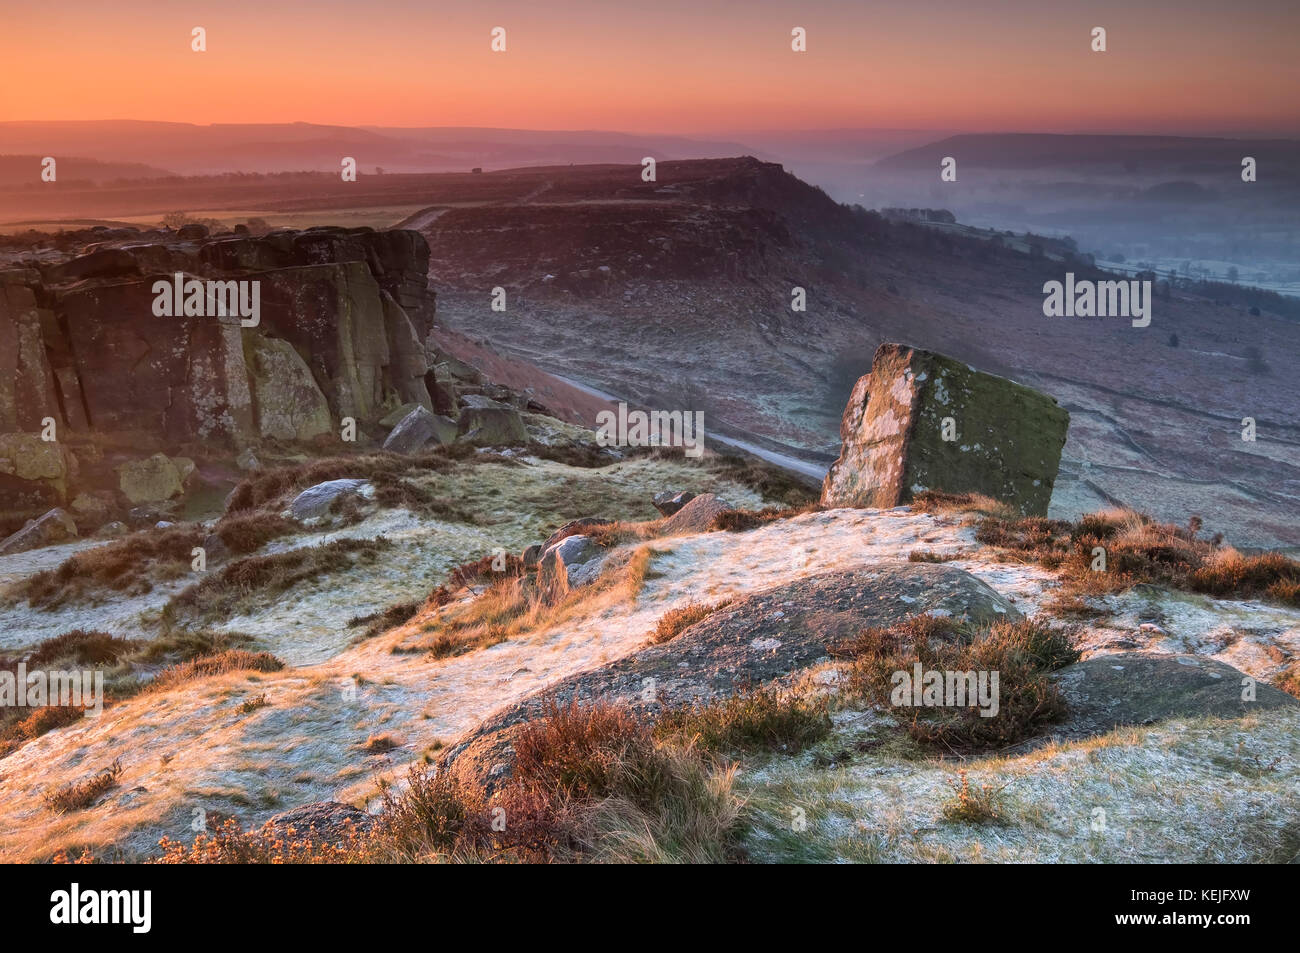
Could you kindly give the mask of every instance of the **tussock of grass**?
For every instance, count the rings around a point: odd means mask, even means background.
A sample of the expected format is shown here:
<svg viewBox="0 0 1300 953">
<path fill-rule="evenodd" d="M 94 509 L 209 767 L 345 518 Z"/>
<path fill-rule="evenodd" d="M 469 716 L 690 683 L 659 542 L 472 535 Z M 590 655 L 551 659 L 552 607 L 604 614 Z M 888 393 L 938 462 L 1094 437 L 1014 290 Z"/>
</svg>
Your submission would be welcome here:
<svg viewBox="0 0 1300 953">
<path fill-rule="evenodd" d="M 421 603 L 411 601 L 394 604 L 380 612 L 363 617 L 354 617 L 347 622 L 349 627 L 367 625 L 360 639 L 368 639 L 379 635 L 408 621 L 421 610 Z"/>
<path fill-rule="evenodd" d="M 81 781 L 72 783 L 44 795 L 45 802 L 50 809 L 60 813 L 66 813 L 84 809 L 93 805 L 102 795 L 116 786 L 122 770 L 120 762 L 115 760 L 109 767 Z"/>
<path fill-rule="evenodd" d="M 369 754 L 382 754 L 402 747 L 402 743 L 389 733 L 379 735 L 370 735 L 361 746 L 361 750 Z"/>
<path fill-rule="evenodd" d="M 222 518 L 213 531 L 231 552 L 238 555 L 244 555 L 254 552 L 271 540 L 298 532 L 300 528 L 295 522 L 277 514 L 257 512 L 236 514 Z"/>
<path fill-rule="evenodd" d="M 1079 659 L 1069 634 L 1033 619 L 999 623 L 980 629 L 970 629 L 947 617 L 920 614 L 895 627 L 868 629 L 840 653 L 852 659 L 847 690 L 883 707 L 908 723 L 907 732 L 922 744 L 949 751 L 985 751 L 1003 748 L 1033 736 L 1066 713 L 1058 687 L 1048 679 L 1048 674 Z M 905 707 L 892 705 L 895 672 L 913 673 L 917 661 L 926 672 L 998 672 L 998 714 L 983 718 L 972 697 L 968 707 Z"/>
<path fill-rule="evenodd" d="M 657 737 L 678 739 L 708 751 L 781 751 L 791 755 L 829 736 L 832 726 L 826 697 L 779 689 L 773 685 L 748 690 L 707 703 L 667 711 L 660 717 L 655 729 Z"/>
<path fill-rule="evenodd" d="M 741 532 L 758 528 L 772 522 L 791 518 L 808 513 L 820 511 L 821 507 L 816 501 L 795 506 L 768 507 L 758 510 L 730 510 L 720 513 L 713 519 L 710 528 L 716 531 Z"/>
<path fill-rule="evenodd" d="M 285 666 L 282 661 L 270 653 L 232 649 L 215 654 L 203 656 L 165 669 L 148 685 L 150 690 L 162 691 L 190 681 L 236 671 L 271 672 L 282 670 Z"/>
<path fill-rule="evenodd" d="M 157 582 L 179 578 L 191 570 L 192 550 L 201 545 L 205 535 L 202 529 L 195 527 L 170 527 L 140 531 L 101 546 L 74 554 L 54 569 L 37 573 L 10 588 L 8 595 L 37 608 L 56 609 L 70 602 L 82 600 L 89 596 L 116 593 L 134 597 L 150 592 Z"/>
<path fill-rule="evenodd" d="M 686 629 L 717 611 L 732 603 L 730 598 L 712 604 L 692 603 L 685 606 L 670 610 L 661 617 L 651 638 L 653 642 L 660 644 L 669 641 Z"/>
<path fill-rule="evenodd" d="M 67 662 L 78 665 L 96 665 L 111 664 L 140 647 L 140 643 L 100 632 L 77 629 L 43 641 L 26 656 L 28 669 L 38 666 L 49 666 L 58 662 Z"/>
<path fill-rule="evenodd" d="M 1017 519 L 1018 515 L 1013 507 L 982 494 L 968 493 L 955 494 L 929 490 L 916 495 L 910 505 L 917 511 L 930 513 L 953 512 L 967 512 L 1009 520 Z"/>
<path fill-rule="evenodd" d="M 943 805 L 942 815 L 945 820 L 956 823 L 989 824 L 1006 824 L 1006 814 L 1000 789 L 986 783 L 973 788 L 970 784 L 966 771 L 959 771 L 959 780 L 948 782 L 953 790 L 953 797 Z"/>
<path fill-rule="evenodd" d="M 205 618 L 217 618 L 230 615 L 250 604 L 255 597 L 265 597 L 287 591 L 303 582 L 350 569 L 356 565 L 374 562 L 380 552 L 393 547 L 391 541 L 381 537 L 373 539 L 341 538 L 319 546 L 306 546 L 280 553 L 249 557 L 230 563 L 179 593 L 168 604 L 165 611 L 170 617 L 182 609 Z"/>
<path fill-rule="evenodd" d="M 1036 517 L 1020 519 L 989 517 L 981 522 L 975 534 L 979 541 L 1061 572 L 1068 596 L 1096 595 L 1121 591 L 1140 583 L 1156 584 L 1223 598 L 1266 598 L 1291 605 L 1300 605 L 1300 563 L 1276 552 L 1248 555 L 1197 537 L 1200 521 L 1193 516 L 1186 528 L 1157 523 L 1142 514 L 1121 510 L 1111 510 L 1087 515 L 1074 524 Z M 1093 570 L 1097 550 L 1105 550 L 1105 570 Z"/>
<path fill-rule="evenodd" d="M 927 563 L 934 563 L 932 564 L 944 563 L 961 558 L 959 554 L 943 554 L 922 550 L 912 550 L 908 556 L 908 562 Z"/>
</svg>

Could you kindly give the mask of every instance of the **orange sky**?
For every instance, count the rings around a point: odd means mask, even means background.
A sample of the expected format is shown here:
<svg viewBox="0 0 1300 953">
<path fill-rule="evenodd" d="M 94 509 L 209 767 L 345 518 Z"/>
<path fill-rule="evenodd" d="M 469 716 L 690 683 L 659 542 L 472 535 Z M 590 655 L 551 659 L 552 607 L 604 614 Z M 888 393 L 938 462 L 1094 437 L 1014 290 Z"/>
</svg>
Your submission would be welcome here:
<svg viewBox="0 0 1300 953">
<path fill-rule="evenodd" d="M 855 127 L 1049 131 L 1096 130 L 1168 132 L 1242 131 L 1300 133 L 1300 0 L 1069 3 L 966 0 L 747 2 L 592 0 L 444 3 L 401 0 L 222 0 L 208 4 L 170 0 L 63 0 L 55 5 L 11 3 L 0 17 L 0 120 L 141 119 L 203 123 L 304 121 L 343 124 L 500 126 L 715 134 L 749 129 Z M 1109 53 L 1091 53 L 1088 33 L 1094 25 L 1108 28 Z M 790 52 L 790 28 L 797 25 L 808 30 L 808 53 Z M 190 52 L 190 29 L 198 24 L 208 31 L 208 52 Z M 507 53 L 489 51 L 489 30 L 507 28 Z"/>
</svg>

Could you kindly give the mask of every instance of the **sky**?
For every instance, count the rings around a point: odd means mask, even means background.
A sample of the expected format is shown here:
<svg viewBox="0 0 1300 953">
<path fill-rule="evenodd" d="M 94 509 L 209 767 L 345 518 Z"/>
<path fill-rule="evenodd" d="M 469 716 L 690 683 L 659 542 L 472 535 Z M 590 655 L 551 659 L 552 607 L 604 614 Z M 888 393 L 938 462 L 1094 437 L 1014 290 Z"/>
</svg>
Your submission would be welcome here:
<svg viewBox="0 0 1300 953">
<path fill-rule="evenodd" d="M 308 122 L 400 126 L 477 126 L 723 135 L 753 130 L 853 128 L 991 131 L 1300 134 L 1300 0 L 1177 0 L 1054 0 L 800 0 L 796 2 L 680 0 L 533 0 L 529 2 L 373 0 L 61 0 L 53 5 L 0 0 L 0 120 L 138 119 L 202 123 Z M 1106 28 L 1108 52 L 1091 51 L 1091 30 Z M 506 52 L 492 53 L 490 30 L 505 27 Z M 191 29 L 206 29 L 207 52 L 191 51 Z M 791 29 L 807 31 L 807 52 L 791 51 Z"/>
</svg>

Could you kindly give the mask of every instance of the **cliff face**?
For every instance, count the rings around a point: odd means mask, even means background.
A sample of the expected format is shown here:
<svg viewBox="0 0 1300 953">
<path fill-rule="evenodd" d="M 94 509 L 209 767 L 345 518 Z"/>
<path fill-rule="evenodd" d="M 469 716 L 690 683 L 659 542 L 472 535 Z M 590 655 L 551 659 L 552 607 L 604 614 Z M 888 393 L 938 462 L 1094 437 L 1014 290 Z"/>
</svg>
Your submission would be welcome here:
<svg viewBox="0 0 1300 953">
<path fill-rule="evenodd" d="M 52 417 L 60 430 L 103 432 L 148 431 L 174 441 L 217 440 L 237 447 L 261 437 L 305 439 L 322 430 L 321 399 L 334 423 L 347 415 L 365 421 L 396 401 L 429 404 L 423 343 L 432 323 L 435 301 L 426 284 L 429 247 L 417 232 L 327 228 L 210 238 L 200 225 L 171 233 L 119 229 L 76 233 L 59 253 L 36 248 L 0 271 L 0 432 L 37 432 Z M 187 280 L 257 282 L 260 304 L 257 324 L 234 314 L 157 313 L 155 283 L 179 274 Z M 305 406 L 303 426 L 284 421 L 285 387 Z"/>
</svg>

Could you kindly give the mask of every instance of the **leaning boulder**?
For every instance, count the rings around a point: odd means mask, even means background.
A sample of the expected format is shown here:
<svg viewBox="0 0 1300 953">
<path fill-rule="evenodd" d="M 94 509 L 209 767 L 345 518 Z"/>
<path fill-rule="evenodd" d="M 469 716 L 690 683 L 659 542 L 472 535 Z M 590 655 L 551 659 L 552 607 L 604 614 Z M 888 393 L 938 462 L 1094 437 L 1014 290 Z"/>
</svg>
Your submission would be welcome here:
<svg viewBox="0 0 1300 953">
<path fill-rule="evenodd" d="M 383 449 L 390 452 L 407 454 L 416 452 L 431 444 L 443 445 L 453 442 L 457 434 L 457 424 L 447 418 L 434 414 L 424 407 L 417 404 L 393 429 L 383 444 Z"/>
<path fill-rule="evenodd" d="M 1052 398 L 1009 380 L 984 373 L 942 355 L 888 342 L 877 350 L 870 373 L 857 381 L 841 421 L 842 452 L 824 480 L 821 501 L 824 507 L 894 507 L 908 502 L 924 490 L 982 494 L 1011 505 L 1025 515 L 1046 515 L 1070 418 Z"/>
<path fill-rule="evenodd" d="M 75 523 L 69 514 L 60 507 L 46 513 L 37 519 L 29 521 L 25 526 L 0 543 L 0 555 L 6 555 L 66 541 L 77 537 L 78 533 Z"/>
</svg>

